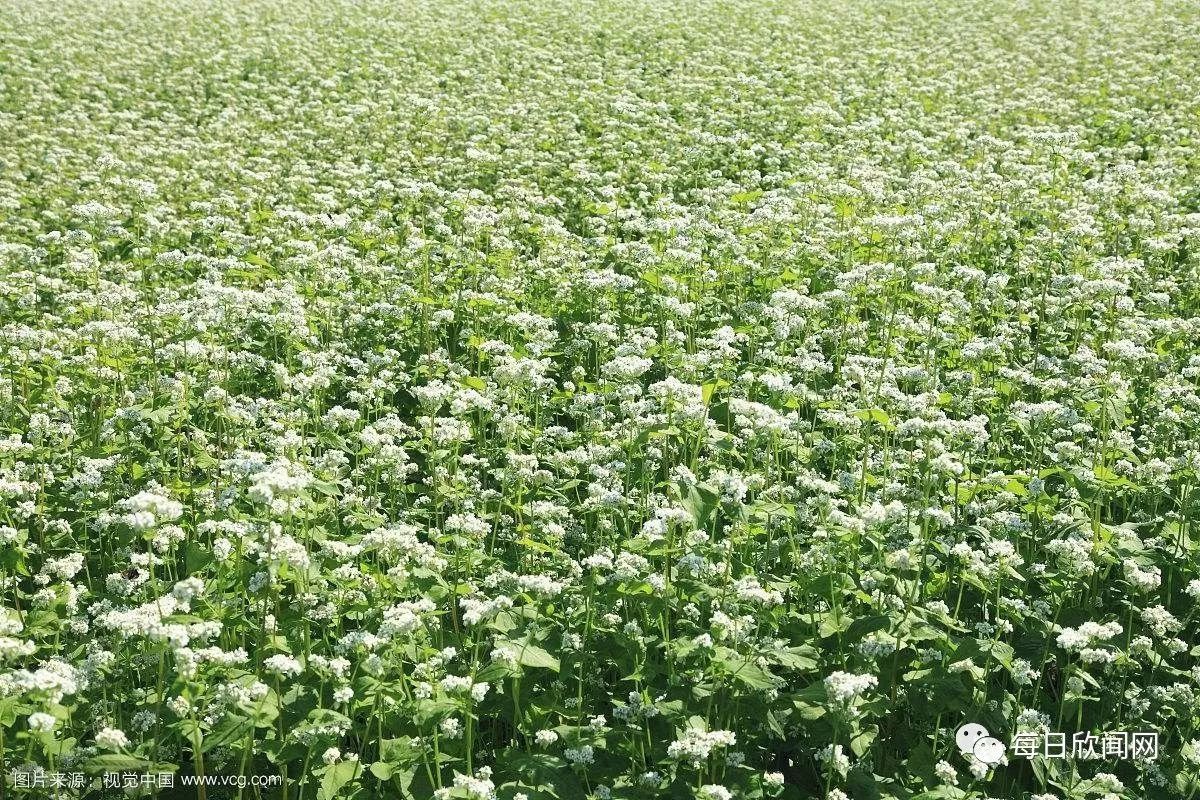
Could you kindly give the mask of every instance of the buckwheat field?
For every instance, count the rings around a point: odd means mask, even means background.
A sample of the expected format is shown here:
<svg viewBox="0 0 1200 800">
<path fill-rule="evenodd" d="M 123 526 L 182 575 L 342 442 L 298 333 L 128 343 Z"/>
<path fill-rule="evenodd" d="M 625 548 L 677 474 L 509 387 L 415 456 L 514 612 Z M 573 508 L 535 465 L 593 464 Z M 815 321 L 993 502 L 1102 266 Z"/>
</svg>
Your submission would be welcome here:
<svg viewBox="0 0 1200 800">
<path fill-rule="evenodd" d="M 8 0 L 0 19 L 0 799 L 101 797 L 467 800 L 984 800 L 1200 798 L 1200 12 L 1193 2 L 954 0 L 109 0 Z"/>
</svg>

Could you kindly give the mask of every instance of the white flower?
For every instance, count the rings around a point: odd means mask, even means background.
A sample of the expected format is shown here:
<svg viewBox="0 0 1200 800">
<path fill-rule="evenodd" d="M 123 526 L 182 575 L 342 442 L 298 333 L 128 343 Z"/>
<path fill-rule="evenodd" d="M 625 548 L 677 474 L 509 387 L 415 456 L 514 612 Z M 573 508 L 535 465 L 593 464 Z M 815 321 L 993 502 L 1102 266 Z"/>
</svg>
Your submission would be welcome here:
<svg viewBox="0 0 1200 800">
<path fill-rule="evenodd" d="M 594 750 L 592 746 L 584 744 L 577 748 L 567 748 L 564 752 L 564 759 L 574 766 L 585 766 L 594 762 Z"/>
<path fill-rule="evenodd" d="M 33 712 L 28 718 L 28 725 L 31 731 L 40 732 L 48 732 L 53 730 L 57 723 L 57 719 L 52 715 L 42 712 Z"/>
<path fill-rule="evenodd" d="M 182 718 L 187 717 L 191 710 L 192 705 L 188 699 L 182 696 L 176 696 L 167 702 L 167 706 L 177 717 Z"/>
<path fill-rule="evenodd" d="M 1140 592 L 1150 592 L 1161 584 L 1161 573 L 1158 567 L 1152 566 L 1144 568 L 1139 565 L 1132 559 L 1124 559 L 1123 568 L 1126 579 Z"/>
<path fill-rule="evenodd" d="M 453 779 L 453 789 L 449 788 L 438 789 L 434 793 L 435 800 L 448 800 L 452 797 L 461 797 L 467 800 L 495 800 L 495 787 L 491 779 L 491 770 L 485 767 L 478 770 L 474 777 L 455 772 Z"/>
<path fill-rule="evenodd" d="M 695 728 L 687 728 L 679 738 L 668 746 L 668 756 L 674 759 L 688 761 L 694 766 L 699 766 L 711 753 L 714 749 L 732 747 L 736 742 L 736 736 L 734 732 L 722 730 L 706 731 Z"/>
<path fill-rule="evenodd" d="M 828 764 L 833 771 L 844 776 L 848 771 L 850 764 L 850 759 L 845 753 L 843 746 L 839 744 L 829 744 L 817 753 L 817 759 L 822 762 Z"/>
<path fill-rule="evenodd" d="M 1113 622 L 1102 624 L 1091 622 L 1085 622 L 1076 629 L 1068 628 L 1062 628 L 1057 638 L 1059 646 L 1069 651 L 1079 651 L 1091 643 L 1110 639 L 1121 633 L 1122 628 L 1119 623 Z"/>
<path fill-rule="evenodd" d="M 36 646 L 34 642 L 6 636 L 0 636 L 0 661 L 5 660 L 16 660 L 33 654 L 36 650 Z"/>
<path fill-rule="evenodd" d="M 95 739 L 96 746 L 102 749 L 116 751 L 124 749 L 128 747 L 130 742 L 124 732 L 118 729 L 108 727 L 104 727 L 96 734 Z"/>
<path fill-rule="evenodd" d="M 282 654 L 276 654 L 265 659 L 263 663 L 264 668 L 281 676 L 298 676 L 303 670 L 301 663 L 293 657 Z"/>
<path fill-rule="evenodd" d="M 837 670 L 825 679 L 826 692 L 831 700 L 843 703 L 849 702 L 878 685 L 878 679 L 871 675 L 853 674 Z"/>
</svg>

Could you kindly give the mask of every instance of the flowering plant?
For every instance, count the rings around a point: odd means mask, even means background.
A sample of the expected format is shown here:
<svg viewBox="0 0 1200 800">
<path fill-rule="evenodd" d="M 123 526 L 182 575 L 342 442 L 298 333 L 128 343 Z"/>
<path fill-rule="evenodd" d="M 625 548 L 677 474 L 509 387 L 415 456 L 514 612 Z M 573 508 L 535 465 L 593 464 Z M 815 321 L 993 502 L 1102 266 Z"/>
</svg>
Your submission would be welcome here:
<svg viewBox="0 0 1200 800">
<path fill-rule="evenodd" d="M 1200 597 L 1200 161 L 1196 156 L 1200 14 L 1194 4 L 908 0 L 791 3 L 768 0 L 432 0 L 9 2 L 0 14 L 0 774 L 42 769 L 86 774 L 58 797 L 101 796 L 105 772 L 280 777 L 236 794 L 294 800 L 636 798 L 908 800 L 1195 798 L 1200 792 L 1198 601 Z M 980 759 L 955 747 L 954 730 L 971 721 L 1005 742 L 1022 732 L 1156 731 L 1159 758 Z M 0 797 L 46 796 L 13 782 Z"/>
</svg>

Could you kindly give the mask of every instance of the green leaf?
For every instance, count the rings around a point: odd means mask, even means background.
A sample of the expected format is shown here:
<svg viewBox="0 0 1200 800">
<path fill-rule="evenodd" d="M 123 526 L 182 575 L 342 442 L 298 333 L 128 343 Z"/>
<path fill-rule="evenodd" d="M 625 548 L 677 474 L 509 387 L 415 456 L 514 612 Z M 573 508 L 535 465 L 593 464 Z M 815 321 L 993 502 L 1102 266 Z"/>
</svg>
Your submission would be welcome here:
<svg viewBox="0 0 1200 800">
<path fill-rule="evenodd" d="M 360 763 L 356 761 L 342 761 L 328 767 L 322 778 L 321 784 L 317 794 L 318 800 L 332 800 L 348 782 L 355 778 L 360 768 Z"/>
<path fill-rule="evenodd" d="M 422 726 L 436 723 L 456 713 L 459 709 L 457 703 L 447 698 L 431 699 L 418 700 L 413 717 L 417 724 Z"/>
<path fill-rule="evenodd" d="M 214 560 L 212 553 L 198 542 L 193 541 L 189 541 L 186 546 L 185 553 L 185 562 L 187 571 L 192 574 L 200 571 Z"/>
<path fill-rule="evenodd" d="M 818 651 L 810 645 L 804 645 L 786 649 L 767 654 L 774 662 L 788 669 L 803 670 L 814 670 L 818 664 Z"/>
<path fill-rule="evenodd" d="M 914 796 L 909 800 L 961 800 L 969 795 L 960 788 L 947 785 L 943 785 L 931 790 Z"/>
<path fill-rule="evenodd" d="M 538 646 L 530 644 L 524 644 L 518 652 L 518 663 L 526 667 L 543 668 L 556 672 L 560 671 L 560 661 L 544 649 Z"/>
<path fill-rule="evenodd" d="M 216 726 L 203 737 L 201 748 L 202 752 L 207 752 L 213 748 L 232 744 L 244 740 L 253 727 L 253 722 L 249 718 L 238 715 L 228 714 Z"/>
<path fill-rule="evenodd" d="M 698 528 L 705 529 L 716 510 L 719 500 L 719 494 L 710 487 L 702 483 L 698 483 L 687 488 L 687 492 L 682 500 L 683 507 L 691 513 Z"/>
<path fill-rule="evenodd" d="M 702 385 L 702 401 L 705 406 L 709 404 L 715 392 L 720 389 L 726 388 L 730 386 L 729 382 L 719 379 L 713 381 L 707 382 Z"/>
<path fill-rule="evenodd" d="M 893 428 L 890 417 L 883 409 L 877 408 L 871 408 L 857 410 L 853 412 L 856 417 L 864 421 L 875 423 L 879 425 L 886 430 L 892 430 Z"/>
<path fill-rule="evenodd" d="M 718 665 L 726 672 L 728 676 L 755 690 L 764 690 L 773 688 L 779 685 L 780 679 L 758 665 L 753 661 L 740 656 L 735 652 L 726 648 L 719 648 L 713 662 Z"/>
<path fill-rule="evenodd" d="M 875 615 L 857 619 L 847 628 L 843 641 L 847 645 L 856 643 L 871 633 L 888 628 L 891 621 L 886 615 Z"/>
<path fill-rule="evenodd" d="M 43 751 L 47 754 L 59 758 L 68 753 L 74 750 L 78 742 L 75 737 L 70 737 L 63 739 L 54 739 L 48 738 L 54 734 L 41 734 L 47 738 L 43 740 L 42 747 Z"/>
<path fill-rule="evenodd" d="M 876 725 L 871 725 L 864 728 L 853 737 L 850 744 L 851 750 L 857 757 L 861 758 L 867 753 L 879 732 L 879 727 Z"/>
<path fill-rule="evenodd" d="M 340 495 L 341 491 L 341 487 L 337 484 L 332 482 L 320 480 L 314 480 L 311 484 L 316 491 L 323 495 L 332 497 Z"/>
<path fill-rule="evenodd" d="M 395 765 L 409 766 L 422 763 L 423 751 L 412 744 L 412 738 L 407 735 L 392 739 L 383 739 L 379 741 L 381 759 Z"/>
<path fill-rule="evenodd" d="M 819 615 L 820 621 L 818 631 L 821 638 L 826 638 L 840 632 L 848 630 L 853 622 L 852 618 L 839 608 Z"/>
<path fill-rule="evenodd" d="M 655 289 L 662 289 L 663 285 L 661 277 L 656 273 L 652 271 L 645 271 L 639 276 L 642 280 Z"/>
</svg>

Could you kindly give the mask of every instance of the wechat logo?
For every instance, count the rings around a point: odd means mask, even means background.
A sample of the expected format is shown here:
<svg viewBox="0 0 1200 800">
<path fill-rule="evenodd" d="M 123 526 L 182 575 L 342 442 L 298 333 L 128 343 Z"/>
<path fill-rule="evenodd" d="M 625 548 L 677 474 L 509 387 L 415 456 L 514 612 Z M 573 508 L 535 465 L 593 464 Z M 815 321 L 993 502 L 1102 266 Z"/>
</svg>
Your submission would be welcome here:
<svg viewBox="0 0 1200 800">
<path fill-rule="evenodd" d="M 1006 747 L 1001 741 L 990 735 L 986 728 L 976 723 L 966 723 L 957 730 L 955 737 L 958 748 L 964 756 L 972 755 L 981 762 L 989 766 L 999 764 L 1005 757 Z"/>
</svg>

